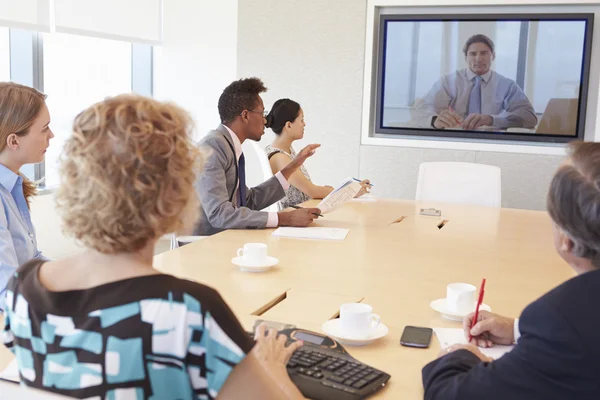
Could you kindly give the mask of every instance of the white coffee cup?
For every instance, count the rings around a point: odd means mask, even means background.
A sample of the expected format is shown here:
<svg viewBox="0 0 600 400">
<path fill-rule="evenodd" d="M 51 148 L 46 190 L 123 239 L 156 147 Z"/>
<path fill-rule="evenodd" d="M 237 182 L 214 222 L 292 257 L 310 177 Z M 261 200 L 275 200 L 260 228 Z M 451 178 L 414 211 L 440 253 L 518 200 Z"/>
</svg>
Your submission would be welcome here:
<svg viewBox="0 0 600 400">
<path fill-rule="evenodd" d="M 446 304 L 449 310 L 458 314 L 466 314 L 474 311 L 476 306 L 476 287 L 470 284 L 464 283 L 452 283 L 447 286 Z"/>
<path fill-rule="evenodd" d="M 369 305 L 361 303 L 347 303 L 340 306 L 340 321 L 341 327 L 344 333 L 351 337 L 361 338 L 365 338 L 372 334 L 380 324 L 380 317 L 372 312 L 372 307 Z"/>
<path fill-rule="evenodd" d="M 237 250 L 237 256 L 242 258 L 245 264 L 258 266 L 266 264 L 267 259 L 267 245 L 263 243 L 246 243 L 243 247 Z"/>
</svg>

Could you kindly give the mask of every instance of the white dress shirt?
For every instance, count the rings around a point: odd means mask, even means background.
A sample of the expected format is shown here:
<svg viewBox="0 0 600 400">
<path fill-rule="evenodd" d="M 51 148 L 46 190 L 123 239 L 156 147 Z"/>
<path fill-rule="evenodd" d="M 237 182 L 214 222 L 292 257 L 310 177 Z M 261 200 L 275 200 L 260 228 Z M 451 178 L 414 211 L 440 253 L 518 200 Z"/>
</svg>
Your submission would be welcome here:
<svg viewBox="0 0 600 400">
<path fill-rule="evenodd" d="M 530 101 L 516 82 L 492 70 L 482 75 L 481 90 L 481 114 L 493 116 L 492 126 L 501 129 L 512 127 L 533 128 L 537 125 L 537 117 Z M 426 114 L 427 127 L 431 126 L 432 117 L 437 115 L 442 111 L 450 108 L 463 118 L 467 117 L 469 100 L 476 75 L 470 69 L 466 68 L 444 76 L 436 82 L 418 106 L 420 112 Z"/>
<path fill-rule="evenodd" d="M 6 285 L 18 267 L 33 258 L 44 258 L 37 247 L 35 232 L 31 219 L 30 212 L 23 191 L 23 178 L 0 163 L 0 310 L 4 309 L 4 299 L 6 291 Z"/>
<path fill-rule="evenodd" d="M 229 133 L 233 142 L 235 151 L 236 161 L 238 163 L 242 153 L 242 146 L 240 141 L 238 137 L 230 128 L 223 124 Z M 277 212 L 269 212 L 266 227 L 269 228 L 278 227 L 278 216 Z M 290 185 L 280 171 L 275 174 L 275 175 L 284 190 L 287 192 Z M 236 184 L 236 190 L 238 190 L 239 182 L 239 178 Z"/>
</svg>

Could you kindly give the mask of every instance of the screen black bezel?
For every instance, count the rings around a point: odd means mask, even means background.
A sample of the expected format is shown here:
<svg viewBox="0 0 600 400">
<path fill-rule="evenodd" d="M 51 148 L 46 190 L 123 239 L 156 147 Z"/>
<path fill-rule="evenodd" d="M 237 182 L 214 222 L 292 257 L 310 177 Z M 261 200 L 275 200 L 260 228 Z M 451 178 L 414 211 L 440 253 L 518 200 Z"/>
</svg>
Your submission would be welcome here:
<svg viewBox="0 0 600 400">
<path fill-rule="evenodd" d="M 594 13 L 572 13 L 562 14 L 552 13 L 460 14 L 443 15 L 431 14 L 381 14 L 379 24 L 378 56 L 377 61 L 376 80 L 375 135 L 380 134 L 400 136 L 417 136 L 431 138 L 450 138 L 475 139 L 530 142 L 565 143 L 575 140 L 583 140 L 584 137 L 591 57 Z M 478 131 L 446 130 L 441 132 L 435 129 L 417 128 L 383 127 L 383 113 L 385 74 L 387 23 L 394 21 L 429 21 L 448 22 L 505 21 L 585 21 L 586 25 L 584 43 L 584 48 L 582 72 L 578 106 L 578 118 L 575 136 L 569 135 L 554 135 L 535 133 L 528 134 L 522 133 Z"/>
</svg>

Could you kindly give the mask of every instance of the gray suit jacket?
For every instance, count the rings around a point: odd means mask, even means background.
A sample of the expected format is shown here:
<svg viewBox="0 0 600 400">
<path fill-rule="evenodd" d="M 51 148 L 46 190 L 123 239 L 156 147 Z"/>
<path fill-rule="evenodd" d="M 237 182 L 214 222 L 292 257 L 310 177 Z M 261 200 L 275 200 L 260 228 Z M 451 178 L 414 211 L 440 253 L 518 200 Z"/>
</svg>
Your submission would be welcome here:
<svg viewBox="0 0 600 400">
<path fill-rule="evenodd" d="M 246 207 L 239 207 L 239 195 L 236 189 L 238 181 L 238 167 L 235 155 L 234 145 L 229 133 L 224 126 L 220 125 L 216 130 L 210 132 L 199 142 L 199 146 L 205 155 L 204 167 L 197 178 L 195 186 L 201 203 L 200 218 L 195 227 L 194 235 L 211 235 L 226 229 L 258 229 L 267 227 L 268 212 L 256 211 L 263 209 L 285 197 L 285 192 L 278 179 L 274 176 L 256 187 L 247 189 Z"/>
</svg>

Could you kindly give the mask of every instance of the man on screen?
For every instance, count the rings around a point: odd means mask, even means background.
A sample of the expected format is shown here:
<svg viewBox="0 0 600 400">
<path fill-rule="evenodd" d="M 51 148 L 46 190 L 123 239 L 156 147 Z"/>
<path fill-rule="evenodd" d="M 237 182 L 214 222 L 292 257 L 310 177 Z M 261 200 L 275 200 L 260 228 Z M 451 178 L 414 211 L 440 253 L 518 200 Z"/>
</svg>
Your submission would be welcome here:
<svg viewBox="0 0 600 400">
<path fill-rule="evenodd" d="M 421 106 L 427 110 L 429 126 L 439 129 L 454 128 L 473 130 L 486 126 L 501 129 L 516 127 L 532 129 L 537 125 L 537 117 L 532 105 L 522 90 L 515 81 L 501 75 L 490 69 L 495 57 L 494 42 L 485 35 L 478 34 L 469 38 L 465 44 L 463 50 L 468 67 L 442 77 L 430 90 L 427 95 L 423 98 Z"/>
</svg>

